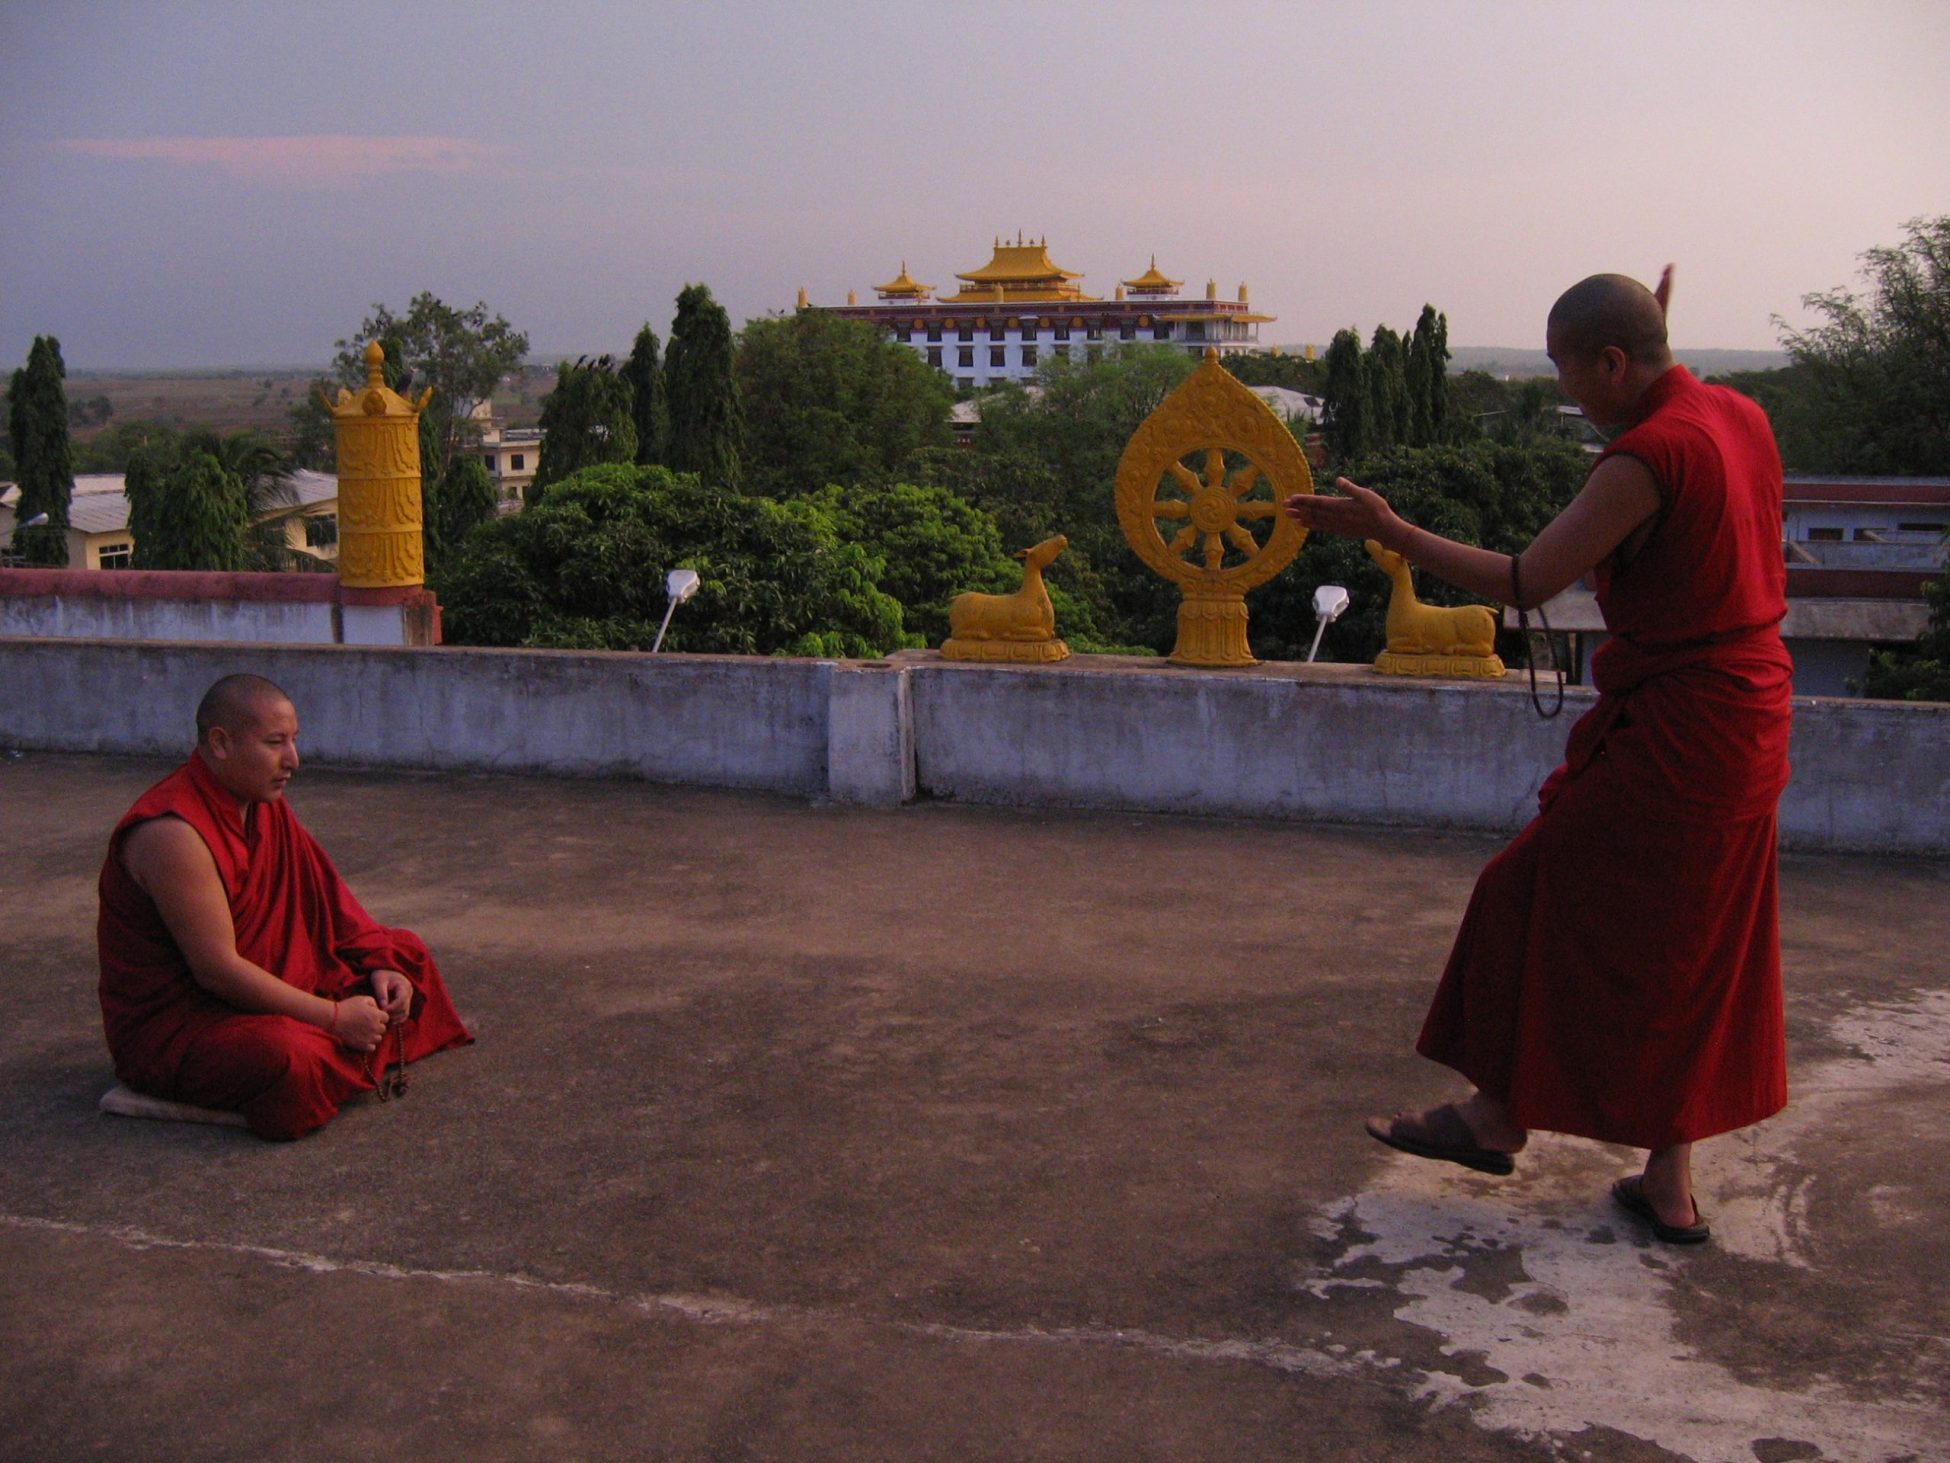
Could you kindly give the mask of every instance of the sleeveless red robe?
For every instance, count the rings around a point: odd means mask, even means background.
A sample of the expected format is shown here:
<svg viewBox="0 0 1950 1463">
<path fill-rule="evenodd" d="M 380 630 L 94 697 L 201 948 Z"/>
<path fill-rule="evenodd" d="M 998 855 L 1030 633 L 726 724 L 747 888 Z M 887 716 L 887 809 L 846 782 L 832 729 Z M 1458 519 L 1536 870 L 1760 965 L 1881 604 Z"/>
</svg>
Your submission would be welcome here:
<svg viewBox="0 0 1950 1463">
<path fill-rule="evenodd" d="M 1660 485 L 1662 517 L 1632 562 L 1599 571 L 1598 603 L 1612 637 L 1591 659 L 1599 701 L 1571 730 L 1565 761 L 1542 786 L 1539 816 L 1482 871 L 1417 1047 L 1506 1103 L 1520 1125 L 1653 1149 L 1740 1128 L 1782 1109 L 1787 1095 L 1778 930 L 1776 804 L 1787 783 L 1792 663 L 1777 631 L 1786 607 L 1781 535 L 1782 471 L 1768 420 L 1748 397 L 1701 383 L 1677 366 L 1650 387 L 1636 423 L 1606 450 L 1642 460 Z"/>
<path fill-rule="evenodd" d="M 115 828 L 99 881 L 100 998 L 107 1040 L 119 1078 L 130 1087 L 160 1098 L 243 1112 L 252 1129 L 265 1138 L 294 1139 L 326 1123 L 350 1096 L 374 1088 L 363 1054 L 346 1049 L 324 1030 L 286 1016 L 242 1013 L 199 986 L 150 898 L 122 867 L 119 849 L 129 830 L 147 819 L 175 815 L 191 826 L 209 848 L 227 896 L 240 955 L 301 990 L 329 998 L 369 992 L 366 975 L 375 969 L 397 969 L 415 985 L 413 1015 L 405 1027 L 407 1060 L 470 1042 L 427 947 L 410 931 L 381 927 L 358 904 L 325 853 L 283 800 L 254 804 L 250 824 L 198 755 L 143 795 Z M 391 1032 L 371 1063 L 396 1059 L 396 1039 Z"/>
</svg>

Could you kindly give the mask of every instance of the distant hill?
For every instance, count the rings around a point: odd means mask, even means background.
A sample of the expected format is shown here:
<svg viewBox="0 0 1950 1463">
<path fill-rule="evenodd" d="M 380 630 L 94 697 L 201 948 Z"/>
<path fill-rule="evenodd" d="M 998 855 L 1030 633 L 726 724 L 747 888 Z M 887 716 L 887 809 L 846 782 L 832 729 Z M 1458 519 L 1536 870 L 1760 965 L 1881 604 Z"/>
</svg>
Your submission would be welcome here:
<svg viewBox="0 0 1950 1463">
<path fill-rule="evenodd" d="M 1529 377 L 1554 374 L 1554 369 L 1542 349 L 1451 346 L 1451 371 L 1481 370 L 1498 377 Z M 1790 362 L 1787 353 L 1778 351 L 1676 348 L 1674 355 L 1698 376 L 1718 375 L 1736 371 L 1763 371 L 1784 367 Z"/>
</svg>

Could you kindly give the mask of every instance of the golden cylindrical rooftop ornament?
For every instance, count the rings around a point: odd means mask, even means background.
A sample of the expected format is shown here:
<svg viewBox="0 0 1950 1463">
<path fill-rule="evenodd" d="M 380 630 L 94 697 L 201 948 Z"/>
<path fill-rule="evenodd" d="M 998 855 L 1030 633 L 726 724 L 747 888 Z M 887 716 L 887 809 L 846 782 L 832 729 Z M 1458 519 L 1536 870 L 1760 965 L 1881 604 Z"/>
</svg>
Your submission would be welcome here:
<svg viewBox="0 0 1950 1463">
<path fill-rule="evenodd" d="M 384 350 L 376 340 L 363 352 L 369 373 L 366 386 L 355 394 L 341 387 L 336 402 L 318 396 L 333 419 L 336 437 L 340 533 L 337 573 L 346 588 L 379 589 L 418 586 L 424 582 L 422 483 L 418 428 L 420 415 L 433 394 L 429 387 L 413 402 L 383 384 Z"/>
</svg>

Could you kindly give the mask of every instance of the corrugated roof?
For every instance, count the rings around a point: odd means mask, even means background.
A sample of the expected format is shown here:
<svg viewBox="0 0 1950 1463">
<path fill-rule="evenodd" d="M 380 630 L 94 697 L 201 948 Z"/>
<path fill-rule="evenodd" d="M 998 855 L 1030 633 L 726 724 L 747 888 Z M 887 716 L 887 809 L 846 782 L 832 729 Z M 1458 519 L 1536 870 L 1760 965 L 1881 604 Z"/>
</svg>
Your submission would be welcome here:
<svg viewBox="0 0 1950 1463">
<path fill-rule="evenodd" d="M 124 474 L 86 474 L 76 476 L 69 514 L 70 525 L 74 530 L 89 534 L 121 533 L 127 530 L 129 513 Z M 292 480 L 295 502 L 279 509 L 273 516 L 296 512 L 335 500 L 339 491 L 336 475 L 307 470 L 295 473 Z M 11 507 L 15 492 L 0 494 L 0 502 Z"/>
</svg>

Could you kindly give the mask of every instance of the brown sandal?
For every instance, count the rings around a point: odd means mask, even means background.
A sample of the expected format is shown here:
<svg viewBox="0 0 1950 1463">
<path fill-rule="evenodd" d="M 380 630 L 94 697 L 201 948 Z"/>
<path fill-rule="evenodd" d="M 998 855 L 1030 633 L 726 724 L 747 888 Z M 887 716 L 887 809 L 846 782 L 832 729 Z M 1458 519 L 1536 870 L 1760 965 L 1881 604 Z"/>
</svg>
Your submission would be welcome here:
<svg viewBox="0 0 1950 1463">
<path fill-rule="evenodd" d="M 1404 1112 L 1387 1119 L 1370 1118 L 1365 1126 L 1371 1136 L 1390 1147 L 1418 1157 L 1457 1164 L 1486 1174 L 1505 1176 L 1514 1172 L 1513 1154 L 1481 1147 L 1468 1125 L 1453 1104 L 1444 1104 L 1423 1114 Z"/>
</svg>

